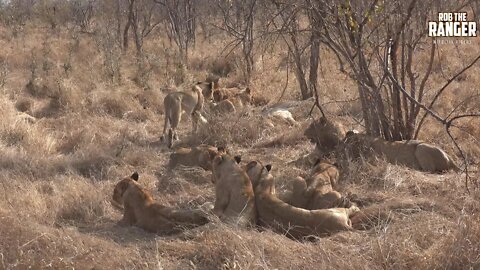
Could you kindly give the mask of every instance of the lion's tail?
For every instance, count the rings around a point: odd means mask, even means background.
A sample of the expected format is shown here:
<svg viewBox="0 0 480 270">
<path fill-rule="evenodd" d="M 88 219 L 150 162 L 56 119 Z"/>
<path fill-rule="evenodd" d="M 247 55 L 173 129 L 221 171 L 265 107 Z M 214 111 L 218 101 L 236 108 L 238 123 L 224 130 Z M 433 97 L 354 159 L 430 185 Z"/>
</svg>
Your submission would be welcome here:
<svg viewBox="0 0 480 270">
<path fill-rule="evenodd" d="M 449 168 L 453 169 L 454 171 L 458 173 L 459 172 L 461 172 L 461 170 L 458 166 L 452 159 L 453 158 L 449 157 Z"/>
<path fill-rule="evenodd" d="M 190 210 L 184 209 L 182 210 L 178 210 L 174 211 L 172 217 L 176 222 L 181 223 L 192 225 L 203 225 L 209 222 L 207 215 L 202 211 L 200 210 Z"/>
<path fill-rule="evenodd" d="M 387 223 L 391 222 L 394 218 L 394 211 L 404 211 L 411 212 L 418 211 L 422 209 L 429 208 L 424 202 L 418 201 L 394 199 L 390 201 L 373 205 L 363 209 L 358 212 L 354 213 L 350 218 L 353 228 L 360 230 L 364 230 L 369 229 L 378 225 Z"/>
<path fill-rule="evenodd" d="M 393 213 L 392 215 L 391 210 L 383 206 L 375 205 L 361 210 L 355 213 L 350 217 L 351 223 L 353 228 L 359 230 L 366 230 L 371 228 L 377 225 L 382 223 L 386 223 L 390 222 L 393 218 Z"/>
</svg>

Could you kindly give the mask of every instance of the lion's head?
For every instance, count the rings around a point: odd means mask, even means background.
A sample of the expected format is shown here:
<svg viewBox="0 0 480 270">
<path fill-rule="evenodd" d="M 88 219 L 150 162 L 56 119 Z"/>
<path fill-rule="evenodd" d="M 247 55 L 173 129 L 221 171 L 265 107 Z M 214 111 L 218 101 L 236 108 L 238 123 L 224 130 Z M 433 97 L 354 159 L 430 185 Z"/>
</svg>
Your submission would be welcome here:
<svg viewBox="0 0 480 270">
<path fill-rule="evenodd" d="M 268 164 L 264 166 L 260 161 L 251 161 L 245 166 L 245 170 L 251 181 L 254 191 L 261 178 L 265 173 L 270 171 L 272 166 L 271 164 Z"/>
<path fill-rule="evenodd" d="M 168 169 L 172 170 L 179 165 L 194 167 L 200 167 L 207 171 L 212 170 L 212 162 L 216 155 L 223 153 L 228 153 L 225 147 L 218 147 L 202 144 L 195 147 L 187 148 L 180 147 L 176 149 L 174 153 L 170 154 L 170 159 L 168 165 Z"/>
<path fill-rule="evenodd" d="M 138 172 L 134 172 L 130 177 L 127 177 L 122 180 L 115 185 L 113 194 L 112 199 L 114 203 L 115 206 L 118 207 L 123 206 L 123 196 L 125 192 L 133 182 L 137 182 L 139 178 Z"/>
<path fill-rule="evenodd" d="M 326 154 L 332 152 L 344 139 L 346 135 L 345 129 L 342 124 L 329 120 L 322 116 L 321 118 L 312 122 L 305 131 L 304 134 L 310 141 L 316 143 L 319 150 Z"/>
<path fill-rule="evenodd" d="M 198 158 L 198 162 L 200 167 L 206 170 L 211 170 L 212 168 L 212 163 L 216 156 L 219 155 L 228 153 L 225 147 L 218 147 L 216 148 L 212 146 L 202 145 L 198 147 L 200 151 Z"/>
<path fill-rule="evenodd" d="M 212 172 L 213 170 L 212 178 L 212 182 L 215 183 L 216 179 L 220 178 L 224 176 L 232 174 L 232 167 L 237 166 L 241 161 L 241 156 L 232 156 L 225 151 L 225 150 L 220 147 L 217 149 L 218 153 L 215 157 L 212 162 Z"/>
<path fill-rule="evenodd" d="M 339 164 L 318 158 L 317 158 L 311 170 L 310 175 L 312 175 L 323 172 L 330 169 L 334 170 L 338 170 L 338 165 Z"/>
<path fill-rule="evenodd" d="M 257 166 L 253 167 L 251 167 L 251 169 L 250 173 L 251 173 L 255 172 L 257 174 L 258 180 L 256 181 L 255 194 L 265 194 L 272 195 L 276 194 L 274 178 L 270 172 L 272 168 L 272 165 L 268 164 L 269 165 L 261 166 L 260 170 L 259 171 Z M 256 163 L 259 164 L 261 163 Z"/>
</svg>

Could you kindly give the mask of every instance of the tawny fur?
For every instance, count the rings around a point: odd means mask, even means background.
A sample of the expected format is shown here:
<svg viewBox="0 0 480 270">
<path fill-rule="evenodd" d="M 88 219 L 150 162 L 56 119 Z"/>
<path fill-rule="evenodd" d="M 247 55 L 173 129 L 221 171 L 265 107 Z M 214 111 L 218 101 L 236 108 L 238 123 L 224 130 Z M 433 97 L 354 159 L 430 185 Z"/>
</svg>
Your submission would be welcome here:
<svg viewBox="0 0 480 270">
<path fill-rule="evenodd" d="M 251 182 L 248 176 L 233 157 L 225 153 L 217 155 L 212 163 L 212 180 L 215 185 L 215 192 L 216 196 L 214 208 L 214 213 L 218 215 L 221 219 L 238 224 L 241 226 L 250 226 L 256 224 L 256 212 L 254 194 Z"/>
<path fill-rule="evenodd" d="M 235 106 L 231 101 L 227 99 L 228 100 L 223 100 L 217 103 L 216 104 L 212 103 L 211 110 L 213 113 L 218 114 L 234 113 L 236 110 Z"/>
<path fill-rule="evenodd" d="M 211 99 L 214 86 L 213 82 L 205 86 L 202 83 L 198 83 L 191 88 L 191 89 L 184 92 L 173 92 L 168 94 L 164 99 L 165 115 L 163 132 L 160 140 L 164 141 L 168 126 L 170 126 L 168 134 L 167 143 L 168 147 L 172 147 L 173 140 L 178 138 L 176 130 L 181 120 L 182 115 L 184 113 L 191 117 L 192 121 L 192 132 L 196 132 L 199 121 L 205 121 L 201 113 L 204 103 L 205 98 Z M 206 89 L 201 89 L 203 85 Z"/>
<path fill-rule="evenodd" d="M 314 121 L 305 129 L 304 134 L 310 141 L 316 144 L 316 151 L 323 155 L 326 154 L 332 153 L 336 148 L 342 142 L 345 137 L 346 133 L 345 127 L 341 124 L 335 121 L 329 120 L 322 116 L 320 119 Z"/>
<path fill-rule="evenodd" d="M 274 179 L 268 170 L 264 170 L 255 191 L 255 195 L 257 207 L 259 223 L 263 226 L 267 227 L 293 238 L 298 239 L 312 235 L 321 236 L 327 235 L 341 231 L 352 230 L 351 224 L 349 216 L 360 210 L 355 206 L 348 208 L 335 208 L 316 210 L 306 210 L 292 206 L 282 201 L 276 197 L 274 193 L 275 185 Z"/>
<path fill-rule="evenodd" d="M 167 168 L 171 170 L 177 167 L 175 166 L 182 165 L 192 167 L 200 167 L 208 171 L 212 171 L 212 162 L 216 155 L 220 153 L 224 153 L 226 151 L 224 149 L 219 151 L 217 147 L 203 144 L 195 147 L 187 148 L 179 148 L 175 150 L 175 152 L 170 155 L 170 159 Z"/>
<path fill-rule="evenodd" d="M 252 93 L 251 89 L 247 87 L 248 88 L 242 89 L 244 90 L 236 88 L 228 89 L 218 89 L 213 92 L 213 98 L 215 102 L 220 103 L 223 101 L 228 100 L 232 104 L 236 111 L 252 103 Z M 228 105 L 224 105 L 222 106 L 226 106 Z"/>
<path fill-rule="evenodd" d="M 305 179 L 299 176 L 293 182 L 292 193 L 288 203 L 296 207 L 312 210 L 319 209 L 325 209 L 339 207 L 350 207 L 351 203 L 341 195 L 338 191 L 334 190 L 339 178 L 339 171 L 335 165 L 325 162 L 319 162 L 313 167 L 309 176 Z"/>
<path fill-rule="evenodd" d="M 316 151 L 321 154 L 330 153 L 336 150 L 339 155 L 346 153 L 352 157 L 356 157 L 368 154 L 370 150 L 377 155 L 385 157 L 387 161 L 393 164 L 400 164 L 414 169 L 433 173 L 444 172 L 452 169 L 456 171 L 460 171 L 458 167 L 447 153 L 437 146 L 417 140 L 410 140 L 390 142 L 381 138 L 377 138 L 362 134 L 357 134 L 354 132 L 345 132 L 345 128 L 339 123 L 322 117 L 318 120 L 311 123 L 304 133 L 307 138 L 316 143 Z"/>
<path fill-rule="evenodd" d="M 201 210 L 180 210 L 167 207 L 155 202 L 149 193 L 138 184 L 132 174 L 132 177 L 128 177 L 122 180 L 115 186 L 112 199 L 114 203 L 123 206 L 124 212 L 123 217 L 119 222 L 120 225 L 136 226 L 150 232 L 162 234 L 168 234 L 180 232 L 185 229 L 206 224 L 208 220 Z"/>
<path fill-rule="evenodd" d="M 394 198 L 387 201 L 374 204 L 362 209 L 358 212 L 352 215 L 351 219 L 353 228 L 360 230 L 365 230 L 377 226 L 389 223 L 395 220 L 395 212 L 403 211 L 414 212 L 423 210 L 428 211 L 439 207 L 430 201 L 418 199 L 411 200 L 399 198 Z"/>
<path fill-rule="evenodd" d="M 447 153 L 437 146 L 417 140 L 396 141 L 390 142 L 380 138 L 376 138 L 362 134 L 352 134 L 347 137 L 345 145 L 348 153 L 355 157 L 361 154 L 367 154 L 370 149 L 377 155 L 385 158 L 389 163 L 403 165 L 413 169 L 433 173 L 439 173 L 451 170 L 459 171 L 458 167 Z"/>
</svg>

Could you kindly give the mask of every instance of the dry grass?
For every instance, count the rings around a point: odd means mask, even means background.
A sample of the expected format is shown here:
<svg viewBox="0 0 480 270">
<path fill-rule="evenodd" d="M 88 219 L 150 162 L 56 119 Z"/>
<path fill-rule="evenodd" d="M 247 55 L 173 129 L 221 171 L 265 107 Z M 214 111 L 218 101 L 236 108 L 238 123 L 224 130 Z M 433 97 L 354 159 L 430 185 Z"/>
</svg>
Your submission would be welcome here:
<svg viewBox="0 0 480 270">
<path fill-rule="evenodd" d="M 218 57 L 224 41 L 216 39 L 210 43 L 198 41 L 188 66 L 178 66 L 178 54 L 164 46 L 165 40 L 146 40 L 145 51 L 157 53 L 146 60 L 145 67 L 148 71 L 140 77 L 133 51 L 109 60 L 118 62 L 120 79 L 111 80 L 106 74 L 106 47 L 89 34 L 81 35 L 70 60 L 71 69 L 67 76 L 63 67 L 73 43 L 68 30 L 60 29 L 54 36 L 45 29 L 26 25 L 23 37 L 13 37 L 9 29 L 0 27 L 2 32 L 0 58 L 8 64 L 9 70 L 0 99 L 0 243 L 0 269 L 63 269 L 71 267 L 82 269 L 385 269 L 480 269 L 480 244 L 479 193 L 465 194 L 462 176 L 452 173 L 441 175 L 427 174 L 388 164 L 381 160 L 349 161 L 343 169 L 339 189 L 363 208 L 393 199 L 415 201 L 417 208 L 392 210 L 392 220 L 381 220 L 369 230 L 346 232 L 308 242 L 294 241 L 267 230 L 244 230 L 215 221 L 206 226 L 172 236 L 157 236 L 133 227 L 120 227 L 115 224 L 122 216 L 110 203 L 112 187 L 120 179 L 136 170 L 140 173 L 140 181 L 162 204 L 181 207 L 194 207 L 215 200 L 209 172 L 197 169 L 178 168 L 171 175 L 164 170 L 170 151 L 158 142 L 163 124 L 163 96 L 173 88 L 181 89 L 212 74 L 220 75 L 223 86 L 243 83 L 238 56 Z M 191 137 L 189 120 L 183 120 L 179 127 L 180 145 L 210 144 L 227 145 L 232 153 L 241 154 L 245 161 L 256 159 L 273 164 L 279 194 L 289 189 L 290 179 L 306 173 L 306 169 L 289 163 L 314 149 L 301 135 L 310 106 L 301 105 L 292 110 L 293 115 L 302 125 L 296 128 L 285 126 L 268 127 L 258 108 L 242 110 L 230 115 L 208 117 L 209 123 L 200 127 L 197 135 Z M 358 102 L 333 102 L 341 97 L 345 100 L 356 99 L 355 84 L 338 71 L 334 56 L 322 50 L 321 92 L 327 113 L 340 116 L 348 128 L 359 128 L 350 116 L 359 116 Z M 293 76 L 285 83 L 286 67 L 277 55 L 264 54 L 257 62 L 257 71 L 252 83 L 259 104 L 275 103 L 286 86 L 282 101 L 296 100 L 299 94 Z M 436 108 L 443 114 L 478 88 L 480 77 L 472 70 L 455 83 Z M 468 132 L 455 131 L 471 162 L 479 164 L 480 152 L 478 145 L 479 124 L 475 121 L 462 123 Z M 452 55 L 446 47 L 444 60 L 435 64 L 431 88 L 439 85 L 444 62 L 452 63 L 447 72 L 460 65 L 466 51 L 474 51 L 479 45 L 466 45 L 470 48 Z M 450 153 L 456 152 L 440 127 L 430 120 L 420 137 L 443 146 Z M 279 138 L 279 144 L 269 148 L 260 144 Z M 36 121 L 28 121 L 18 113 L 23 112 L 36 117 Z M 31 76 L 33 54 L 36 60 L 36 78 Z M 14 44 L 21 44 L 21 51 Z"/>
</svg>

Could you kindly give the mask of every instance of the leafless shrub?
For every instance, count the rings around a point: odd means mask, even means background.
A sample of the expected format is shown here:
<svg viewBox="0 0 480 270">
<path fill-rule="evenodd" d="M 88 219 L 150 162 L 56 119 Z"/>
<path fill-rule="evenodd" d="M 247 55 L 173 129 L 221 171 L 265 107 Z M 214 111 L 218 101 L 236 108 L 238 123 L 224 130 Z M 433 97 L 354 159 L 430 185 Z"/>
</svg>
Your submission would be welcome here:
<svg viewBox="0 0 480 270">
<path fill-rule="evenodd" d="M 223 77 L 225 77 L 229 75 L 235 68 L 234 60 L 234 56 L 228 56 L 230 57 L 220 58 L 216 59 L 212 64 L 210 70 L 213 74 Z"/>
<path fill-rule="evenodd" d="M 94 10 L 96 0 L 91 0 L 85 1 L 79 0 L 70 1 L 70 11 L 73 16 L 73 22 L 79 27 L 82 32 L 87 32 L 91 26 L 95 14 Z"/>
<path fill-rule="evenodd" d="M 96 44 L 103 56 L 103 69 L 105 77 L 112 83 L 120 83 L 122 79 L 122 75 L 120 67 L 121 57 L 122 52 L 114 34 L 107 28 L 102 28 L 99 32 L 95 37 Z"/>
</svg>

